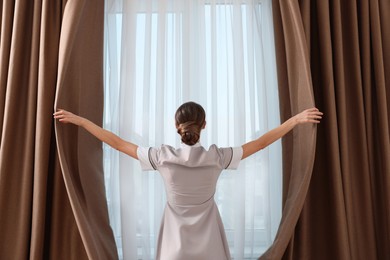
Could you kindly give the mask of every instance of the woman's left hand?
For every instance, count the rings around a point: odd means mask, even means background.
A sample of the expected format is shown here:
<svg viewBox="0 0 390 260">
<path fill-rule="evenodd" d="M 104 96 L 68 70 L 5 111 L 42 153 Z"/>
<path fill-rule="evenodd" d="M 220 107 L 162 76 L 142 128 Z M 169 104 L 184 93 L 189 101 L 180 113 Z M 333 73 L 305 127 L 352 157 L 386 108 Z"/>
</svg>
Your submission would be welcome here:
<svg viewBox="0 0 390 260">
<path fill-rule="evenodd" d="M 323 113 L 321 112 L 316 108 L 309 108 L 311 109 L 307 109 L 300 113 L 294 116 L 294 118 L 297 124 L 312 123 L 320 123 L 320 121 L 322 118 Z"/>
</svg>

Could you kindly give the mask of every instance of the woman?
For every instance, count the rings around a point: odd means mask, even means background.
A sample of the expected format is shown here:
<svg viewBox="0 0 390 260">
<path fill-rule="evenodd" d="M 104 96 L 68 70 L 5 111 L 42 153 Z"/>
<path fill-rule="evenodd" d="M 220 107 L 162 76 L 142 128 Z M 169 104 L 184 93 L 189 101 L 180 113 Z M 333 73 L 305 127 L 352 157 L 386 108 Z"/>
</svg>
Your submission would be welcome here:
<svg viewBox="0 0 390 260">
<path fill-rule="evenodd" d="M 176 130 L 181 137 L 182 145 L 177 149 L 167 145 L 156 148 L 143 148 L 122 139 L 109 131 L 105 130 L 86 119 L 61 109 L 54 113 L 54 117 L 63 123 L 71 123 L 83 127 L 97 138 L 118 150 L 140 161 L 141 166 L 143 170 L 158 170 L 163 178 L 167 194 L 167 202 L 160 228 L 156 258 L 163 260 L 177 260 L 181 259 L 190 260 L 220 260 L 231 259 L 223 225 L 214 198 L 215 189 L 218 177 L 223 169 L 236 169 L 240 161 L 266 147 L 283 136 L 299 124 L 308 123 L 319 123 L 323 114 L 315 108 L 308 109 L 291 118 L 278 127 L 272 130 L 255 140 L 238 147 L 230 148 L 220 148 L 215 145 L 210 146 L 208 150 L 201 146 L 199 142 L 201 131 L 206 126 L 205 111 L 199 104 L 192 102 L 186 102 L 178 108 L 175 115 Z"/>
</svg>

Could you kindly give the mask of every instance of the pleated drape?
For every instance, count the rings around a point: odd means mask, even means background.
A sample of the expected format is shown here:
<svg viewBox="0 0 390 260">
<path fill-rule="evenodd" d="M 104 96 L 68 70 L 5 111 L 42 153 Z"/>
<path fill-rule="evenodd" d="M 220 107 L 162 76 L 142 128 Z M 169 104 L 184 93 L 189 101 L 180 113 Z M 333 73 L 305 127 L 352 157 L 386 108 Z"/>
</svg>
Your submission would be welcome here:
<svg viewBox="0 0 390 260">
<path fill-rule="evenodd" d="M 305 40 L 305 33 L 299 10 L 299 6 L 297 1 L 280 1 L 280 7 L 277 0 L 272 4 L 279 7 L 273 10 L 275 17 L 282 15 L 282 19 L 278 19 L 274 18 L 275 36 L 275 42 L 278 76 L 281 121 L 285 121 L 292 115 L 296 114 L 303 110 L 314 106 L 314 100 L 310 70 L 310 66 L 308 52 L 308 47 Z M 305 200 L 311 177 L 314 160 L 316 139 L 316 127 L 313 125 L 303 125 L 297 127 L 289 134 L 284 137 L 282 142 L 283 150 L 283 209 L 281 222 L 275 239 L 272 245 L 261 257 L 261 259 L 280 259 L 284 252 L 292 235 Z M 289 27 L 285 30 L 279 29 Z"/>
<path fill-rule="evenodd" d="M 287 102 L 281 102 L 281 113 L 284 118 L 289 116 L 289 102 L 292 107 L 295 101 L 291 96 L 291 90 L 299 86 L 292 84 L 290 71 L 298 71 L 288 59 L 290 54 L 295 62 L 306 60 L 310 61 L 308 70 L 312 78 L 312 88 L 316 104 L 325 115 L 318 129 L 314 165 L 310 185 L 305 197 L 303 207 L 296 207 L 295 212 L 300 213 L 298 221 L 292 224 L 293 233 L 283 230 L 283 222 L 273 246 L 263 257 L 269 259 L 390 259 L 390 159 L 390 76 L 390 2 L 377 0 L 354 1 L 292 0 L 288 1 L 274 1 L 274 14 L 279 84 L 288 80 L 288 86 L 280 86 L 280 99 Z M 292 161 L 287 154 L 294 151 L 295 141 L 287 139 L 284 143 L 284 195 L 285 205 L 283 216 L 288 215 L 288 203 L 293 186 L 289 185 L 296 176 L 290 173 Z M 298 39 L 299 45 L 285 35 L 292 34 Z M 305 47 L 304 58 L 297 52 Z M 312 163 L 302 159 L 301 164 Z"/>
<path fill-rule="evenodd" d="M 103 1 L 88 1 L 84 0 L 55 1 L 41 0 L 29 1 L 5 0 L 0 5 L 1 20 L 0 49 L 0 230 L 0 259 L 116 259 L 117 255 L 113 235 L 109 226 L 103 181 L 101 144 L 74 127 L 55 125 L 52 116 L 54 104 L 89 117 L 97 123 L 101 123 L 103 103 L 102 99 Z"/>
</svg>

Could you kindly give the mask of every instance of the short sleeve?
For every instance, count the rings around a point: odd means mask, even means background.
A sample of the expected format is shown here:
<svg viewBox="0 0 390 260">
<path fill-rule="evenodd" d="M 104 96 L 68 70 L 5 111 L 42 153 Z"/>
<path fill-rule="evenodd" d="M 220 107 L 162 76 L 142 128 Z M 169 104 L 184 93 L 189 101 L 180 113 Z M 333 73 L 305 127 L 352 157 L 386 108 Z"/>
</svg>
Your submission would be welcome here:
<svg viewBox="0 0 390 260">
<path fill-rule="evenodd" d="M 223 168 L 226 169 L 237 169 L 241 160 L 243 154 L 243 150 L 241 146 L 239 147 L 219 148 L 220 151 L 222 155 L 223 164 Z"/>
<path fill-rule="evenodd" d="M 157 170 L 157 149 L 152 147 L 138 147 L 137 152 L 138 159 L 140 163 L 142 171 L 150 171 Z"/>
</svg>

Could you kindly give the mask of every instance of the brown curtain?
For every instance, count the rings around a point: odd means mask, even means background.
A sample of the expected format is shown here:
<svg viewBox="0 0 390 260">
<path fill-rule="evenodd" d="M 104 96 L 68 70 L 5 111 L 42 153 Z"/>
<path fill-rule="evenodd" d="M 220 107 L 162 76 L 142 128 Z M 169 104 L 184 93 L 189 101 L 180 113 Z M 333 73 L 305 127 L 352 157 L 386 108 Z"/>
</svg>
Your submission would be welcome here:
<svg viewBox="0 0 390 260">
<path fill-rule="evenodd" d="M 301 173 L 290 170 L 295 158 L 301 157 L 301 153 L 292 155 L 298 142 L 291 136 L 283 141 L 284 157 L 284 205 L 282 223 L 273 245 L 262 257 L 266 259 L 390 259 L 390 115 L 390 0 L 350 0 L 346 1 L 332 0 L 274 0 L 273 4 L 279 85 L 283 120 L 290 116 L 290 111 L 297 101 L 291 93 L 302 87 L 294 79 L 303 69 L 294 67 L 309 60 L 308 70 L 312 78 L 312 85 L 307 85 L 313 90 L 316 106 L 326 114 L 318 128 L 313 173 Z M 303 174 L 311 175 L 310 184 L 306 194 L 300 194 L 304 200 L 303 208 L 298 202 L 293 210 L 289 207 L 288 202 L 295 187 L 290 184 Z M 291 212 L 300 214 L 296 222 L 290 222 L 294 231 L 283 227 Z M 300 159 L 302 164 L 312 165 L 312 160 Z"/>
<path fill-rule="evenodd" d="M 102 100 L 103 1 L 71 0 L 36 0 L 32 1 L 16 0 L 4 0 L 0 5 L 0 194 L 0 259 L 118 259 L 112 231 L 109 226 L 103 179 L 101 144 L 74 126 L 55 124 L 52 117 L 55 105 L 89 117 L 100 125 L 102 121 Z"/>
<path fill-rule="evenodd" d="M 283 16 L 283 20 L 274 18 L 276 50 L 281 118 L 283 122 L 293 115 L 303 110 L 314 106 L 314 97 L 312 87 L 307 43 L 305 41 L 305 34 L 303 25 L 299 13 L 299 5 L 294 1 L 281 1 L 282 6 L 284 3 Z M 275 239 L 273 244 L 270 248 L 261 258 L 264 259 L 280 259 L 288 244 L 293 234 L 295 226 L 304 203 L 310 182 L 314 161 L 316 138 L 316 126 L 312 125 L 302 125 L 297 127 L 290 133 L 284 137 L 282 141 L 283 151 L 283 171 L 284 175 L 283 182 L 283 209 L 281 222 Z M 276 30 L 286 25 L 290 25 L 290 29 L 281 32 Z M 278 15 L 274 11 L 274 16 Z"/>
</svg>

